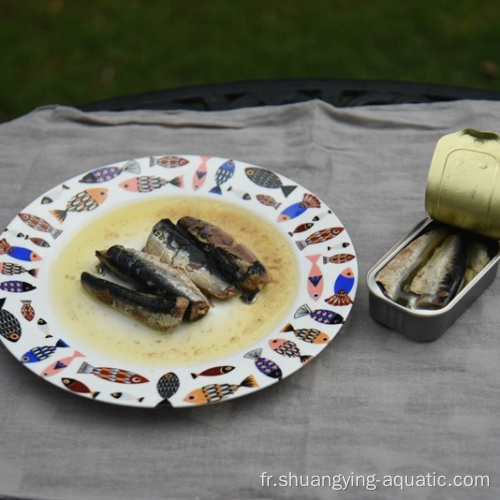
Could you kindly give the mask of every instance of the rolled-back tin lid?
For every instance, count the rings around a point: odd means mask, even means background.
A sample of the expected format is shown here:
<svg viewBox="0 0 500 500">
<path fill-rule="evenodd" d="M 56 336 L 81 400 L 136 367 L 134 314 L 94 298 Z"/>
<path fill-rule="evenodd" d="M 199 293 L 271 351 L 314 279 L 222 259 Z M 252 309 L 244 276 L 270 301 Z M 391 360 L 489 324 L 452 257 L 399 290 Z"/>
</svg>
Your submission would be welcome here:
<svg viewBox="0 0 500 500">
<path fill-rule="evenodd" d="M 500 239 L 500 137 L 494 133 L 477 131 L 473 129 L 466 129 L 442 137 L 437 143 L 429 171 L 425 201 L 426 212 L 434 220 L 496 239 Z"/>
</svg>

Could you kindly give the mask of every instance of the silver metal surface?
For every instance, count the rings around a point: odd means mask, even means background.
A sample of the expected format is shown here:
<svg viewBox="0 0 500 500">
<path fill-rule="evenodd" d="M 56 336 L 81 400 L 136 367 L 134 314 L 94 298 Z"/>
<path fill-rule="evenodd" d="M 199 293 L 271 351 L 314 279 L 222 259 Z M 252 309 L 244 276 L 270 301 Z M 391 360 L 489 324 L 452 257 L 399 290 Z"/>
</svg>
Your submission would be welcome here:
<svg viewBox="0 0 500 500">
<path fill-rule="evenodd" d="M 426 230 L 430 225 L 435 223 L 432 219 L 426 218 L 397 243 L 380 259 L 370 269 L 367 274 L 367 282 L 369 290 L 369 312 L 374 320 L 417 341 L 431 341 L 440 337 L 471 304 L 475 301 L 492 282 L 495 278 L 500 262 L 500 245 L 498 241 L 491 239 L 491 245 L 495 253 L 488 264 L 457 295 L 446 307 L 436 310 L 410 309 L 395 302 L 383 294 L 375 279 L 377 273 L 383 267 L 403 248 L 410 242 Z"/>
</svg>

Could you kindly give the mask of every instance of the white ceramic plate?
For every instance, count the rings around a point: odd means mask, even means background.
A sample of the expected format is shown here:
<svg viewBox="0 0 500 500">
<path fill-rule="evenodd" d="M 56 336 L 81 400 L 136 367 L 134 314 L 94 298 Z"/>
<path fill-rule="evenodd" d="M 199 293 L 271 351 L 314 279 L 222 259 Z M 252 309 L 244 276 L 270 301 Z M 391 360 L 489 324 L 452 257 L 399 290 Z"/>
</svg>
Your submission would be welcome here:
<svg viewBox="0 0 500 500">
<path fill-rule="evenodd" d="M 164 155 L 120 162 L 79 175 L 37 198 L 14 218 L 0 237 L 0 339 L 19 362 L 52 384 L 78 395 L 103 402 L 140 407 L 174 406 L 179 407 L 208 404 L 243 396 L 276 383 L 307 364 L 335 337 L 351 311 L 357 287 L 357 258 L 349 235 L 334 213 L 320 199 L 295 182 L 269 170 L 236 160 L 190 155 Z M 193 215 L 220 225 L 253 250 L 267 267 L 272 279 L 253 305 L 244 304 L 237 296 L 226 302 L 215 301 L 207 316 L 196 322 L 183 324 L 172 332 L 162 333 L 148 328 L 88 296 L 79 283 L 80 271 L 98 272 L 94 250 L 106 248 L 115 243 L 141 249 L 154 223 L 162 218 L 176 219 L 183 215 Z"/>
</svg>

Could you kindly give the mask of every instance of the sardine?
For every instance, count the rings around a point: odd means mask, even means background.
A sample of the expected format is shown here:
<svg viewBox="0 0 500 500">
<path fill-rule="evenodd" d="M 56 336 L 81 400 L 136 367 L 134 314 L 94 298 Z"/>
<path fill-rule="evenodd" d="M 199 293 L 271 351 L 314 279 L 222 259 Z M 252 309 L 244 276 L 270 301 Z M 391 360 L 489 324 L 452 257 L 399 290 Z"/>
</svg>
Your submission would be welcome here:
<svg viewBox="0 0 500 500">
<path fill-rule="evenodd" d="M 183 318 L 190 301 L 183 297 L 170 297 L 160 296 L 134 291 L 123 286 L 95 276 L 84 271 L 81 275 L 81 284 L 88 293 L 104 303 L 117 310 L 152 328 L 160 330 L 167 330 L 180 324 Z"/>
<path fill-rule="evenodd" d="M 465 277 L 464 286 L 466 286 L 488 263 L 491 260 L 488 251 L 487 245 L 481 242 L 477 241 L 472 241 L 469 248 L 469 253 L 467 263 L 467 267 L 465 273 Z"/>
<path fill-rule="evenodd" d="M 106 250 L 96 251 L 96 255 L 103 266 L 109 269 L 119 277 L 137 285 L 143 290 L 150 294 L 185 297 L 190 302 L 185 313 L 185 318 L 192 321 L 200 319 L 208 312 L 210 305 L 207 299 L 191 280 L 181 271 L 170 265 L 162 262 L 156 257 L 136 249 L 126 248 L 120 245 L 115 245 Z"/>
<path fill-rule="evenodd" d="M 446 237 L 442 244 L 438 246 L 426 264 L 418 270 L 407 291 L 417 296 L 415 304 L 415 308 L 438 309 L 447 305 L 455 296 L 463 284 L 467 257 L 467 247 L 463 233 L 455 233 Z"/>
<path fill-rule="evenodd" d="M 236 242 L 233 236 L 220 228 L 208 222 L 188 216 L 184 216 L 177 223 L 178 227 L 187 232 L 195 243 L 203 250 L 209 254 L 228 280 L 244 292 L 252 294 L 261 290 L 270 279 L 265 267 L 251 251 L 243 245 Z"/>
<path fill-rule="evenodd" d="M 161 261 L 169 264 L 185 272 L 188 277 L 203 291 L 219 299 L 225 300 L 235 295 L 235 286 L 228 283 L 209 256 L 190 241 L 187 235 L 183 234 L 170 219 L 164 219 L 156 223 L 148 237 L 146 244 L 143 250 L 148 253 L 159 257 Z"/>
<path fill-rule="evenodd" d="M 379 271 L 375 277 L 377 283 L 386 296 L 395 301 L 399 299 L 402 291 L 402 287 L 419 265 L 426 261 L 436 246 L 443 241 L 449 231 L 443 226 L 438 226 L 421 235 L 411 242 L 394 257 Z"/>
</svg>

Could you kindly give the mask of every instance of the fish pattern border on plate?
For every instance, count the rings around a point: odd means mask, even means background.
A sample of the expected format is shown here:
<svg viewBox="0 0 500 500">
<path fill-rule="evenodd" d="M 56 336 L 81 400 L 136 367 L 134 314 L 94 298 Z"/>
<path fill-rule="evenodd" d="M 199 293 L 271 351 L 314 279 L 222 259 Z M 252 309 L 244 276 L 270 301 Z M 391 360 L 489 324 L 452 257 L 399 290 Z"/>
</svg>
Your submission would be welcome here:
<svg viewBox="0 0 500 500">
<path fill-rule="evenodd" d="M 21 272 L 22 280 L 0 275 L 0 340 L 21 364 L 49 382 L 74 394 L 107 403 L 136 407 L 190 407 L 225 401 L 246 395 L 282 380 L 310 362 L 332 341 L 350 314 L 357 290 L 358 272 L 356 255 L 347 231 L 332 210 L 319 198 L 300 185 L 273 170 L 234 159 L 180 154 L 165 154 L 121 161 L 82 173 L 42 194 L 16 215 L 0 236 L 0 265 Z M 140 369 L 110 360 L 105 366 L 78 346 L 73 346 L 70 333 L 52 331 L 48 316 L 44 276 L 47 260 L 72 225 L 90 220 L 101 212 L 127 203 L 180 192 L 218 198 L 247 208 L 269 221 L 289 240 L 299 262 L 300 285 L 292 310 L 275 330 L 243 351 L 211 363 L 186 367 Z M 319 334 L 322 341 L 314 341 Z"/>
</svg>

